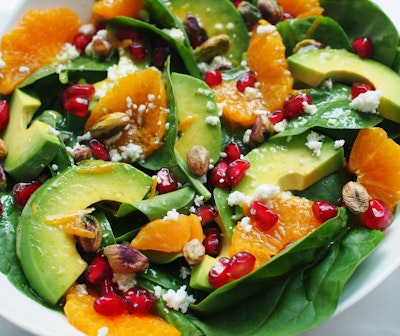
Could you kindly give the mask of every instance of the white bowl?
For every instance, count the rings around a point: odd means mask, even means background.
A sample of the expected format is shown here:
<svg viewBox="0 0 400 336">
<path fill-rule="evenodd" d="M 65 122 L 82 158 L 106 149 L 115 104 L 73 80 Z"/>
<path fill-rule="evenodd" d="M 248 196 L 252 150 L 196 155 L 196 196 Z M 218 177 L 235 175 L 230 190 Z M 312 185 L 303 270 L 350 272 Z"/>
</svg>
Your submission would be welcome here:
<svg viewBox="0 0 400 336">
<path fill-rule="evenodd" d="M 65 316 L 42 306 L 24 295 L 12 285 L 4 275 L 0 273 L 0 316 L 24 330 L 35 335 L 46 336 L 82 336 L 82 334 L 69 324 Z M 386 231 L 387 236 L 384 241 L 360 266 L 348 282 L 342 295 L 335 315 L 339 314 L 357 302 L 384 281 L 400 264 L 400 214 L 398 214 L 391 226 Z M 0 36 L 15 25 L 28 9 L 42 7 L 47 8 L 67 6 L 80 14 L 82 21 L 86 22 L 90 15 L 90 9 L 94 0 L 50 0 L 14 0 L 0 4 Z M 391 1 L 383 0 L 375 0 L 388 14 L 396 25 L 400 28 L 400 8 Z"/>
</svg>

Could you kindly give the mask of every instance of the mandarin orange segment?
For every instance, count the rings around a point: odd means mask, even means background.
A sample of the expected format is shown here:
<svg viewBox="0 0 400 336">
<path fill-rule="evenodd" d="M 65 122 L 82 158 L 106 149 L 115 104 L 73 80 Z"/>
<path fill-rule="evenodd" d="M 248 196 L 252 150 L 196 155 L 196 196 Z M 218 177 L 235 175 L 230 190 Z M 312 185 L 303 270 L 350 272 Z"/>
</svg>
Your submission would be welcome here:
<svg viewBox="0 0 400 336">
<path fill-rule="evenodd" d="M 146 157 L 162 146 L 162 141 L 166 132 L 167 108 L 167 95 L 160 71 L 153 68 L 148 68 L 145 70 L 139 70 L 125 77 L 121 78 L 105 96 L 100 99 L 91 112 L 90 116 L 85 126 L 86 131 L 90 131 L 91 127 L 101 118 L 106 115 L 115 112 L 123 112 L 127 113 L 131 120 L 129 126 L 122 131 L 121 136 L 109 145 L 110 150 L 114 149 L 118 152 L 123 152 L 123 149 L 130 144 L 134 144 L 141 147 L 142 153 Z M 127 161 L 123 156 L 121 161 Z"/>
<path fill-rule="evenodd" d="M 57 57 L 61 55 L 62 48 L 66 43 L 70 43 L 78 32 L 81 25 L 80 19 L 76 13 L 66 8 L 58 8 L 60 9 L 36 10 L 30 10 L 22 19 L 18 26 L 11 31 L 3 35 L 1 43 L 1 57 L 5 64 L 0 70 L 0 93 L 5 94 L 9 94 L 35 71 L 41 67 L 60 61 Z"/>
<path fill-rule="evenodd" d="M 322 15 L 324 9 L 320 5 L 318 0 L 295 0 L 297 1 L 289 0 L 279 0 L 279 3 L 282 7 L 285 13 L 289 13 L 297 18 L 304 18 L 314 16 L 318 16 Z"/>
<path fill-rule="evenodd" d="M 234 228 L 231 245 L 229 249 L 229 256 L 242 251 L 246 251 L 252 254 L 256 257 L 256 268 L 260 267 L 269 261 L 271 257 L 275 255 L 282 250 L 288 245 L 305 236 L 320 226 L 320 224 L 315 217 L 312 210 L 312 201 L 297 196 L 283 197 L 276 196 L 267 201 L 266 205 L 279 216 L 278 222 L 269 231 L 262 231 L 254 224 L 250 222 L 251 229 L 246 225 L 239 224 Z"/>
<path fill-rule="evenodd" d="M 169 253 L 176 252 L 182 252 L 185 244 L 191 240 L 197 238 L 201 243 L 203 240 L 203 233 L 200 218 L 193 214 L 187 215 L 179 214 L 177 219 L 173 218 L 157 219 L 145 225 L 139 232 L 136 237 L 132 240 L 131 245 L 137 249 L 142 250 L 150 250 Z"/>
<path fill-rule="evenodd" d="M 80 293 L 76 288 L 72 288 L 66 296 L 66 303 L 64 307 L 64 311 L 70 323 L 76 328 L 88 336 L 96 336 L 100 334 L 101 330 L 108 331 L 106 336 L 146 336 L 150 335 L 157 336 L 177 336 L 182 334 L 177 329 L 160 318 L 152 315 L 125 314 L 114 317 L 107 317 L 99 314 L 94 310 L 93 306 L 95 299 L 92 295 Z"/>
<path fill-rule="evenodd" d="M 95 15 L 96 19 L 105 20 L 113 18 L 117 16 L 125 16 L 135 18 L 139 17 L 140 11 L 144 9 L 145 2 L 142 0 L 100 0 L 95 2 L 92 8 L 92 13 Z"/>
<path fill-rule="evenodd" d="M 348 169 L 357 176 L 357 181 L 365 187 L 372 198 L 378 199 L 382 201 L 393 211 L 400 198 L 400 146 L 393 140 L 387 137 L 386 131 L 378 127 L 373 127 L 360 130 L 355 141 L 350 154 L 348 165 Z"/>
</svg>

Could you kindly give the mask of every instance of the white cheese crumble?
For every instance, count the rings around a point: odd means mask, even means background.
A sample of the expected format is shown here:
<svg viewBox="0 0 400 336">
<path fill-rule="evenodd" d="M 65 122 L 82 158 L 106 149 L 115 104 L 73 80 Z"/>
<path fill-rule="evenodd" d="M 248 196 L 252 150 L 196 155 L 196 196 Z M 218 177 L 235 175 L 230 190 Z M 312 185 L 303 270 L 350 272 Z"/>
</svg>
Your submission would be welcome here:
<svg viewBox="0 0 400 336">
<path fill-rule="evenodd" d="M 164 220 L 178 220 L 180 214 L 179 213 L 176 209 L 171 209 L 173 210 L 168 211 L 166 216 L 163 217 Z"/>
<path fill-rule="evenodd" d="M 111 161 L 117 162 L 122 160 L 126 161 L 135 162 L 142 158 L 142 153 L 143 151 L 141 147 L 135 144 L 131 143 L 127 144 L 129 145 L 119 147 L 118 150 L 114 149 L 110 150 L 110 155 Z"/>
<path fill-rule="evenodd" d="M 334 143 L 334 148 L 337 149 L 338 149 L 344 146 L 345 142 L 346 141 L 342 139 L 340 140 L 336 140 Z"/>
<path fill-rule="evenodd" d="M 248 196 L 247 196 L 241 192 L 237 191 L 233 191 L 233 192 L 229 194 L 228 199 L 228 204 L 231 206 L 238 205 L 240 206 L 247 205 L 249 206 L 252 200 L 252 197 Z"/>
<path fill-rule="evenodd" d="M 182 266 L 179 271 L 179 275 L 181 279 L 185 279 L 189 277 L 191 273 L 190 268 L 183 266 Z"/>
<path fill-rule="evenodd" d="M 356 98 L 351 101 L 350 106 L 351 107 L 356 109 L 362 112 L 369 113 L 377 113 L 377 109 L 380 103 L 380 102 L 382 95 L 382 91 L 380 90 L 370 90 L 363 93 L 359 94 Z"/>
<path fill-rule="evenodd" d="M 261 98 L 262 98 L 262 93 L 255 87 L 246 87 L 244 93 L 245 97 L 251 100 L 255 100 Z"/>
<path fill-rule="evenodd" d="M 275 132 L 279 133 L 284 131 L 285 130 L 288 123 L 286 119 L 283 119 L 283 120 L 273 125 L 273 128 Z"/>
<path fill-rule="evenodd" d="M 243 138 L 244 139 L 242 139 L 245 144 L 248 144 L 249 143 L 252 130 L 253 129 L 247 129 L 244 133 Z"/>
<path fill-rule="evenodd" d="M 160 298 L 162 293 L 162 287 L 158 285 L 156 285 L 155 287 L 154 285 L 153 291 L 154 289 L 154 294 L 156 298 Z"/>
<path fill-rule="evenodd" d="M 113 273 L 113 276 L 112 281 L 117 284 L 119 290 L 123 291 L 124 292 L 129 289 L 135 286 L 136 284 L 135 273 L 121 274 L 123 273 Z"/>
<path fill-rule="evenodd" d="M 254 193 L 254 200 L 260 200 L 258 201 L 266 200 L 273 197 L 279 193 L 280 191 L 280 187 L 278 186 L 267 184 L 263 184 L 256 188 L 256 189 Z"/>
<path fill-rule="evenodd" d="M 185 39 L 185 35 L 184 34 L 180 29 L 176 28 L 172 28 L 170 29 L 163 29 L 163 31 L 175 40 L 181 43 L 183 43 Z"/>
<path fill-rule="evenodd" d="M 217 69 L 225 66 L 228 67 L 232 66 L 232 64 L 226 57 L 222 56 L 215 56 L 211 62 L 211 63 L 202 62 L 198 64 L 198 66 L 201 72 L 204 73 L 210 70 L 215 70 Z"/>
<path fill-rule="evenodd" d="M 333 82 L 331 78 L 330 78 L 326 79 L 326 80 L 322 82 L 321 87 L 322 89 L 326 89 L 331 90 L 333 86 Z"/>
<path fill-rule="evenodd" d="M 64 62 L 75 59 L 76 58 L 80 56 L 80 54 L 79 52 L 73 44 L 69 43 L 65 43 L 62 47 L 61 51 L 60 52 L 57 56 L 57 58 L 60 62 Z"/>
<path fill-rule="evenodd" d="M 252 228 L 250 217 L 249 217 L 246 216 L 242 218 L 238 225 L 240 225 L 241 228 L 243 228 L 245 232 L 249 232 L 253 229 Z"/>
<path fill-rule="evenodd" d="M 305 144 L 309 149 L 313 151 L 313 155 L 317 156 L 315 157 L 320 157 L 321 153 L 321 149 L 323 144 L 323 139 L 326 138 L 322 135 L 312 131 L 307 136 L 307 141 Z"/>
<path fill-rule="evenodd" d="M 219 117 L 215 116 L 207 116 L 205 121 L 206 121 L 207 124 L 214 126 L 218 125 L 219 121 L 220 121 Z"/>
<path fill-rule="evenodd" d="M 268 34 L 273 32 L 276 31 L 276 27 L 273 25 L 259 25 L 256 30 L 256 33 L 260 35 Z"/>
<path fill-rule="evenodd" d="M 194 199 L 194 204 L 198 207 L 204 204 L 204 196 L 200 195 L 196 195 Z"/>
<path fill-rule="evenodd" d="M 318 111 L 318 109 L 316 105 L 312 104 L 308 104 L 307 100 L 306 102 L 305 100 L 302 105 L 304 109 L 305 113 L 309 114 L 310 115 L 315 115 Z"/>
<path fill-rule="evenodd" d="M 163 293 L 162 298 L 166 303 L 168 307 L 178 311 L 179 309 L 182 313 L 186 313 L 188 309 L 190 304 L 195 303 L 195 300 L 193 296 L 188 294 L 186 290 L 186 285 L 182 285 L 177 291 L 170 289 L 164 294 Z"/>
<path fill-rule="evenodd" d="M 95 26 L 92 24 L 88 23 L 83 25 L 79 28 L 79 32 L 86 35 L 91 35 L 95 33 Z"/>
</svg>

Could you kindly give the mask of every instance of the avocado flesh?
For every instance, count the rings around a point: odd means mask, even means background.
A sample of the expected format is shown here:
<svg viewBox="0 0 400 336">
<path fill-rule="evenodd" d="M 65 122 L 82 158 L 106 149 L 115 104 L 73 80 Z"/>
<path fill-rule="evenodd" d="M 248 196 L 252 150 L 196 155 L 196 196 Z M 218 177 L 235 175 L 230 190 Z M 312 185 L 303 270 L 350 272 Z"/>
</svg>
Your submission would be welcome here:
<svg viewBox="0 0 400 336">
<path fill-rule="evenodd" d="M 400 90 L 400 76 L 394 71 L 388 67 L 380 63 L 370 59 L 362 59 L 355 54 L 345 50 L 327 49 L 320 49 L 316 50 L 311 50 L 295 54 L 288 58 L 288 63 L 293 77 L 297 80 L 311 86 L 315 87 L 321 84 L 325 80 L 329 78 L 335 81 L 347 83 L 361 82 L 373 85 L 376 90 L 382 90 L 382 95 L 378 109 L 379 114 L 383 117 L 398 123 L 400 122 L 400 96 L 398 93 Z"/>
<path fill-rule="evenodd" d="M 121 202 L 133 202 L 143 199 L 150 189 L 153 179 L 128 164 L 99 161 L 95 160 L 78 166 L 73 166 L 60 174 L 46 181 L 31 197 L 22 212 L 17 229 L 17 254 L 20 260 L 24 272 L 31 286 L 42 299 L 51 304 L 56 304 L 77 279 L 85 271 L 86 263 L 77 251 L 75 242 L 72 236 L 68 235 L 59 227 L 45 224 L 46 218 L 68 214 L 88 208 L 93 204 L 103 200 Z"/>
<path fill-rule="evenodd" d="M 3 139 L 7 146 L 8 152 L 4 162 L 4 167 L 7 173 L 13 177 L 18 181 L 29 181 L 34 179 L 39 176 L 44 167 L 49 164 L 59 150 L 61 142 L 55 133 L 51 131 L 51 127 L 43 122 L 36 120 L 28 127 L 35 113 L 41 104 L 38 99 L 25 93 L 17 88 L 13 94 L 10 105 L 10 119 L 7 127 L 3 135 Z"/>
<path fill-rule="evenodd" d="M 299 190 L 303 190 L 322 178 L 332 173 L 344 165 L 344 153 L 343 148 L 334 149 L 334 141 L 326 137 L 324 138 L 321 150 L 321 155 L 317 157 L 306 145 L 308 132 L 294 136 L 290 139 L 286 138 L 278 138 L 272 139 L 249 152 L 246 157 L 250 164 L 250 167 L 241 181 L 233 190 L 239 191 L 248 196 L 252 196 L 257 188 L 261 185 L 266 184 L 279 186 L 282 191 Z"/>
</svg>

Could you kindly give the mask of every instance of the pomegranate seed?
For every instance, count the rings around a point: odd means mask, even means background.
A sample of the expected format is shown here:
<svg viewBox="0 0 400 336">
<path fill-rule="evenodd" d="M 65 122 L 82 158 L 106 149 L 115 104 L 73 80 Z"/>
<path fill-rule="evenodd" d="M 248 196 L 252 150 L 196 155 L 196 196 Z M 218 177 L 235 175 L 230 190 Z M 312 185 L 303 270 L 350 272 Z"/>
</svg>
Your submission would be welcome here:
<svg viewBox="0 0 400 336">
<path fill-rule="evenodd" d="M 210 223 L 218 216 L 218 212 L 217 211 L 212 205 L 208 204 L 205 204 L 201 205 L 195 209 L 195 214 L 201 218 L 201 222 L 202 226 L 203 226 Z"/>
<path fill-rule="evenodd" d="M 313 203 L 312 208 L 314 215 L 319 222 L 322 223 L 336 216 L 338 212 L 338 210 L 337 206 L 327 201 L 323 200 L 318 200 Z"/>
<path fill-rule="evenodd" d="M 233 3 L 235 7 L 238 7 L 239 6 L 242 1 L 243 3 L 243 0 L 232 0 L 231 2 Z"/>
<path fill-rule="evenodd" d="M 219 254 L 221 250 L 221 246 L 222 240 L 221 234 L 219 230 L 215 228 L 212 228 L 205 236 L 203 243 L 204 246 L 207 254 L 213 257 L 217 257 Z"/>
<path fill-rule="evenodd" d="M 124 292 L 124 296 L 128 304 L 128 312 L 131 314 L 135 313 L 146 314 L 150 313 L 155 309 L 156 303 L 157 298 L 146 289 L 139 287 L 133 287 Z"/>
<path fill-rule="evenodd" d="M 69 98 L 63 105 L 65 110 L 70 113 L 80 117 L 84 117 L 88 114 L 89 110 L 89 106 L 90 100 L 85 96 L 76 96 Z"/>
<path fill-rule="evenodd" d="M 227 273 L 228 277 L 232 280 L 238 279 L 250 273 L 254 268 L 256 259 L 255 256 L 248 252 L 239 252 L 230 257 L 229 265 Z"/>
<path fill-rule="evenodd" d="M 254 73 L 250 72 L 247 73 L 240 77 L 236 83 L 236 88 L 237 86 L 238 91 L 243 93 L 247 87 L 254 87 L 257 81 L 257 79 Z"/>
<path fill-rule="evenodd" d="M 137 39 L 140 35 L 138 31 L 125 27 L 118 27 L 118 28 L 115 33 L 116 38 L 120 40 L 128 40 L 128 39 L 132 40 Z"/>
<path fill-rule="evenodd" d="M 139 37 L 133 40 L 129 46 L 129 50 L 135 61 L 140 62 L 146 59 L 148 53 L 145 40 Z"/>
<path fill-rule="evenodd" d="M 117 285 L 113 280 L 113 275 L 111 274 L 103 279 L 97 286 L 97 292 L 101 295 L 105 295 L 106 293 L 113 292 L 117 292 Z"/>
<path fill-rule="evenodd" d="M 354 99 L 362 93 L 366 93 L 365 92 L 374 90 L 374 88 L 372 85 L 364 83 L 353 83 L 351 89 L 351 98 Z"/>
<path fill-rule="evenodd" d="M 276 124 L 284 120 L 285 118 L 285 113 L 281 110 L 276 110 L 268 114 L 268 118 L 271 123 L 275 125 Z"/>
<path fill-rule="evenodd" d="M 101 282 L 107 278 L 113 277 L 112 276 L 112 270 L 107 259 L 105 255 L 101 254 L 99 254 L 95 256 L 87 267 L 85 272 L 85 276 L 88 282 L 92 284 L 101 284 Z"/>
<path fill-rule="evenodd" d="M 371 229 L 383 229 L 389 226 L 393 218 L 393 214 L 383 201 L 375 199 L 371 199 L 369 202 L 369 206 L 366 212 L 361 215 L 361 223 L 365 226 Z"/>
<path fill-rule="evenodd" d="M 218 288 L 228 283 L 230 279 L 229 278 L 227 274 L 230 262 L 230 259 L 226 257 L 222 257 L 213 265 L 209 272 L 208 276 L 208 280 L 211 285 L 215 288 Z"/>
<path fill-rule="evenodd" d="M 204 80 L 209 87 L 213 87 L 221 84 L 222 82 L 223 81 L 221 72 L 217 70 L 210 70 L 205 73 Z"/>
<path fill-rule="evenodd" d="M 62 98 L 63 102 L 65 102 L 71 98 L 77 96 L 81 96 L 85 97 L 89 99 L 90 98 L 94 95 L 95 91 L 95 87 L 93 85 L 89 84 L 75 84 L 70 86 L 69 86 L 62 91 Z"/>
<path fill-rule="evenodd" d="M 110 157 L 108 151 L 103 143 L 96 139 L 91 139 L 88 145 L 90 149 L 93 156 L 100 160 L 106 161 L 110 160 Z"/>
<path fill-rule="evenodd" d="M 221 160 L 216 163 L 211 171 L 210 176 L 210 181 L 213 186 L 222 188 L 227 187 L 229 186 L 229 182 L 226 174 L 228 168 L 228 164 L 225 160 Z"/>
<path fill-rule="evenodd" d="M 304 114 L 305 110 L 304 105 L 307 104 L 311 104 L 312 100 L 310 96 L 306 94 L 298 94 L 300 95 L 293 96 L 288 99 L 285 103 L 284 108 L 284 115 L 288 118 L 294 118 Z"/>
<path fill-rule="evenodd" d="M 264 231 L 266 231 L 270 229 L 277 223 L 279 218 L 277 214 L 271 210 L 266 206 L 262 203 L 258 201 L 254 201 L 251 203 L 250 210 L 250 217 L 256 224 L 258 228 Z"/>
<path fill-rule="evenodd" d="M 5 100 L 1 100 L 0 103 L 0 130 L 4 130 L 8 124 L 9 120 L 10 113 L 9 102 Z"/>
<path fill-rule="evenodd" d="M 152 65 L 153 65 L 159 69 L 162 70 L 164 67 L 166 61 L 170 53 L 170 51 L 168 47 L 159 47 L 154 49 L 152 54 L 151 61 Z"/>
<path fill-rule="evenodd" d="M 373 44 L 371 40 L 369 38 L 365 37 L 360 37 L 353 40 L 352 44 L 352 48 L 355 53 L 361 58 L 365 59 L 371 57 L 373 52 Z"/>
<path fill-rule="evenodd" d="M 173 173 L 167 168 L 161 168 L 157 173 L 157 180 L 158 180 L 156 189 L 159 194 L 163 194 L 174 191 L 178 189 L 178 183 Z"/>
<path fill-rule="evenodd" d="M 192 14 L 189 13 L 185 18 L 183 22 L 184 26 L 184 28 L 190 41 L 190 43 L 193 49 L 197 48 L 198 47 L 205 42 L 208 38 L 207 34 L 205 30 L 200 24 L 196 17 Z"/>
<path fill-rule="evenodd" d="M 125 299 L 119 295 L 114 292 L 109 292 L 97 298 L 94 303 L 94 308 L 96 312 L 102 315 L 107 316 L 117 316 L 123 314 L 127 308 L 127 303 Z"/>
<path fill-rule="evenodd" d="M 42 183 L 38 180 L 35 180 L 31 182 L 22 182 L 15 184 L 12 190 L 12 193 L 17 206 L 22 207 L 24 207 L 33 193 L 40 187 Z"/>
<path fill-rule="evenodd" d="M 240 158 L 242 154 L 242 151 L 240 147 L 237 142 L 231 141 L 233 142 L 228 143 L 224 149 L 224 152 L 226 156 L 225 155 L 224 160 L 230 163 Z"/>
<path fill-rule="evenodd" d="M 81 53 L 86 49 L 87 45 L 91 42 L 92 38 L 92 36 L 87 35 L 83 33 L 79 33 L 74 36 L 72 44 L 76 47 L 77 50 Z"/>
<path fill-rule="evenodd" d="M 226 171 L 226 175 L 230 186 L 235 186 L 241 181 L 244 176 L 246 172 L 250 167 L 250 163 L 246 160 L 241 159 L 237 159 L 229 164 L 227 169 Z"/>
</svg>

